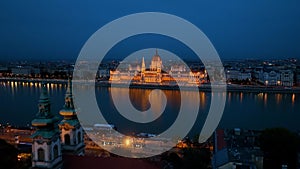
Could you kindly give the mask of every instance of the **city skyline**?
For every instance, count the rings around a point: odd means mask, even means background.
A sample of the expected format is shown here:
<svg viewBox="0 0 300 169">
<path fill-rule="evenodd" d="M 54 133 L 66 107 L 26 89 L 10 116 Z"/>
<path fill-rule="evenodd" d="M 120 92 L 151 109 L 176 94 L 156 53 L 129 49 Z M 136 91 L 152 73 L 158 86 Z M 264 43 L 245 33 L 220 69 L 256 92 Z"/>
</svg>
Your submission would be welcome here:
<svg viewBox="0 0 300 169">
<path fill-rule="evenodd" d="M 181 169 L 200 168 L 217 169 L 226 168 L 289 169 L 300 168 L 300 132 L 299 128 L 300 110 L 300 21 L 300 1 L 215 1 L 179 0 L 167 1 L 153 0 L 69 1 L 71 0 L 57 1 L 18 0 L 0 2 L 0 89 L 1 96 L 0 109 L 0 168 L 66 169 L 87 168 L 147 168 Z"/>
</svg>

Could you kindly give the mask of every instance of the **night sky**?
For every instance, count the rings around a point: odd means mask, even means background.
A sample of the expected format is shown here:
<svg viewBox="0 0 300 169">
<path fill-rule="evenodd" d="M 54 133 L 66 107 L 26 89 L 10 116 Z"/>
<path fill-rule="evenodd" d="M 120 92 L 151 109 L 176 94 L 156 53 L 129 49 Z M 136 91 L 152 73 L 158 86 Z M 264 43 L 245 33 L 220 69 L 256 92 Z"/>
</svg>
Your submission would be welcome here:
<svg viewBox="0 0 300 169">
<path fill-rule="evenodd" d="M 240 59 L 247 58 L 269 59 L 272 58 L 300 58 L 300 1 L 295 0 L 283 1 L 264 1 L 258 0 L 244 1 L 236 0 L 199 2 L 199 0 L 192 1 L 172 0 L 113 0 L 105 1 L 97 0 L 93 1 L 89 0 L 82 1 L 68 0 L 51 0 L 47 1 L 37 0 L 0 0 L 0 59 L 25 60 L 33 59 L 38 60 L 55 60 L 68 59 L 75 60 L 83 45 L 92 34 L 104 25 L 117 18 L 130 14 L 141 12 L 160 12 L 169 13 L 184 18 L 199 27 L 207 36 L 212 42 L 222 59 L 229 59 L 236 58 Z M 132 43 L 132 46 L 137 46 L 144 42 Z"/>
</svg>

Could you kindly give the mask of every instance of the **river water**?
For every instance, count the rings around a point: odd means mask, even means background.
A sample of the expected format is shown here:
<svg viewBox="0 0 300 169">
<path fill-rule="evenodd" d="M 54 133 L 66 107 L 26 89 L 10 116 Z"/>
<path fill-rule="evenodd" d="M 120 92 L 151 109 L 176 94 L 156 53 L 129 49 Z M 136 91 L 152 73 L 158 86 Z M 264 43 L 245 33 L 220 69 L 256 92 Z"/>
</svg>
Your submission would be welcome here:
<svg viewBox="0 0 300 169">
<path fill-rule="evenodd" d="M 261 129 L 275 127 L 284 127 L 293 130 L 300 130 L 300 94 L 265 93 L 229 92 L 226 94 L 226 103 L 223 115 L 218 127 L 223 128 Z M 167 103 L 163 113 L 154 123 L 142 124 L 132 123 L 119 114 L 115 106 L 111 96 L 111 87 L 96 87 L 95 91 L 99 107 L 104 116 L 108 122 L 115 125 L 121 132 L 128 133 L 148 132 L 157 134 L 167 129 L 176 119 L 181 102 L 180 98 L 184 95 L 189 97 L 184 101 L 191 105 L 199 105 L 199 111 L 197 119 L 191 131 L 192 135 L 200 132 L 207 115 L 210 105 L 211 97 L 211 93 L 207 92 L 199 92 L 199 99 L 195 99 L 194 91 L 163 90 L 167 99 Z M 31 121 L 35 116 L 38 111 L 37 105 L 41 89 L 41 83 L 11 82 L 0 82 L 0 123 L 4 124 L 8 123 L 20 126 L 30 125 Z M 151 89 L 130 89 L 129 93 L 131 104 L 138 110 L 145 111 L 152 105 L 154 110 L 158 112 L 163 108 L 160 105 L 161 100 L 157 99 L 151 105 L 148 100 Z M 58 112 L 64 106 L 64 96 L 66 89 L 66 84 L 48 84 L 47 87 L 51 101 L 51 112 L 59 116 Z M 119 95 L 117 98 L 121 103 L 128 91 L 127 89 L 121 88 L 114 89 Z"/>
</svg>

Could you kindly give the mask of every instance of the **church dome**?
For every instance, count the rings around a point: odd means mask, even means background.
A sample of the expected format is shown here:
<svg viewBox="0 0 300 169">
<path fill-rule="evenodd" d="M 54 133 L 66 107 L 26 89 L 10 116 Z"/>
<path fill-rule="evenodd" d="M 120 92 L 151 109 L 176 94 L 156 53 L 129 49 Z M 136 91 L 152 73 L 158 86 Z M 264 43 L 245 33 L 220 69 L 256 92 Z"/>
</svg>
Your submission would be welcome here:
<svg viewBox="0 0 300 169">
<path fill-rule="evenodd" d="M 159 55 L 155 55 L 152 57 L 152 61 L 161 61 L 161 59 Z"/>
<path fill-rule="evenodd" d="M 162 61 L 160 55 L 159 57 L 158 53 L 156 49 L 156 54 L 152 57 L 152 61 L 160 61 L 158 62 Z"/>
<path fill-rule="evenodd" d="M 150 70 L 160 72 L 162 68 L 163 67 L 161 58 L 158 54 L 157 50 L 156 49 L 156 53 L 152 58 L 151 64 L 150 66 Z"/>
</svg>

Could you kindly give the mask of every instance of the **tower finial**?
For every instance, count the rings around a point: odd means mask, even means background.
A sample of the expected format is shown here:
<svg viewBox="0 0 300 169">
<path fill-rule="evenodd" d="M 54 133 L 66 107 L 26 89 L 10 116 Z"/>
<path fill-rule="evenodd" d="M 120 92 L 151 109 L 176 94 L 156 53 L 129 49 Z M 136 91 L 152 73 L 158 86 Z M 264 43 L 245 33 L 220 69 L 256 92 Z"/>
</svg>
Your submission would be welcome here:
<svg viewBox="0 0 300 169">
<path fill-rule="evenodd" d="M 40 97 L 38 103 L 38 108 L 39 110 L 36 116 L 39 118 L 47 118 L 53 115 L 51 115 L 50 106 L 50 101 L 47 90 L 46 83 L 44 82 L 42 82 L 42 85 Z"/>
<path fill-rule="evenodd" d="M 142 59 L 142 67 L 141 72 L 144 72 L 146 68 L 145 69 L 145 65 L 144 56 Z"/>
<path fill-rule="evenodd" d="M 65 96 L 65 103 L 64 108 L 69 109 L 74 109 L 73 99 L 72 90 L 72 83 L 70 78 L 68 79 L 67 90 Z"/>
<path fill-rule="evenodd" d="M 68 78 L 67 89 L 66 94 L 72 94 L 72 85 L 71 78 Z"/>
</svg>

